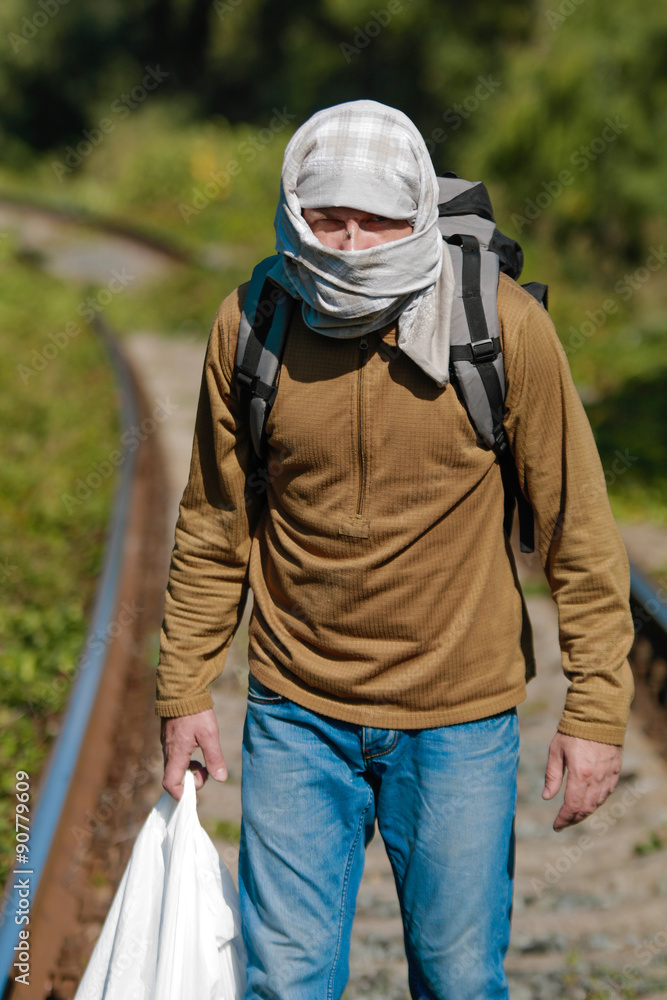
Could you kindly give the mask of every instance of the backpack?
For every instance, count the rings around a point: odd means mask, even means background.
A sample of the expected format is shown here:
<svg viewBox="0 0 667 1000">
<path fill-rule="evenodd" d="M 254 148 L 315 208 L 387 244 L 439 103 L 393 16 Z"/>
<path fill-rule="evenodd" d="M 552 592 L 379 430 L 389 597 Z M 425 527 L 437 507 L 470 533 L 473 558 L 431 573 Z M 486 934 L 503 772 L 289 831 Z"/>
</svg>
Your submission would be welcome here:
<svg viewBox="0 0 667 1000">
<path fill-rule="evenodd" d="M 510 536 L 515 505 L 518 509 L 521 552 L 534 552 L 534 518 L 531 506 L 520 489 L 518 475 L 503 422 L 505 394 L 504 362 L 499 337 L 497 294 L 499 270 L 516 280 L 523 268 L 523 253 L 519 244 L 497 230 L 488 193 L 483 183 L 466 181 L 451 172 L 439 177 L 439 228 L 449 248 L 454 271 L 456 291 L 452 309 L 450 352 L 450 380 L 465 406 L 481 447 L 494 449 L 500 466 L 504 490 L 504 532 Z M 247 480 L 258 494 L 266 490 L 269 475 L 262 473 L 266 450 L 265 426 L 276 395 L 282 354 L 295 300 L 266 276 L 277 260 L 276 254 L 260 262 L 253 271 L 241 315 L 234 378 L 243 421 L 248 425 L 254 454 L 254 467 Z M 522 286 L 546 308 L 548 287 L 535 281 Z"/>
</svg>

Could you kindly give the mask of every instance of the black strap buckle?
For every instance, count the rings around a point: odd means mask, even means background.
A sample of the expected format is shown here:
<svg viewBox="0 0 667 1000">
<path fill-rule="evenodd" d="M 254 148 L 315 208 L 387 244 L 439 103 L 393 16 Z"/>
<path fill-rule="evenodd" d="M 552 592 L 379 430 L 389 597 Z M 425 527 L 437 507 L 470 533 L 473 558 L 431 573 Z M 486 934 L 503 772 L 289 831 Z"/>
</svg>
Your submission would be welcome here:
<svg viewBox="0 0 667 1000">
<path fill-rule="evenodd" d="M 497 356 L 496 350 L 491 338 L 476 341 L 471 344 L 474 362 L 482 362 L 492 360 Z"/>
<path fill-rule="evenodd" d="M 254 393 L 258 382 L 259 376 L 256 374 L 252 375 L 239 368 L 236 368 L 235 373 L 236 379 L 242 388 L 249 390 L 252 393 Z"/>
<path fill-rule="evenodd" d="M 495 431 L 494 436 L 495 445 L 494 450 L 496 454 L 500 459 L 504 459 L 509 456 L 511 457 L 509 444 L 506 433 L 502 424 L 499 429 Z"/>
</svg>

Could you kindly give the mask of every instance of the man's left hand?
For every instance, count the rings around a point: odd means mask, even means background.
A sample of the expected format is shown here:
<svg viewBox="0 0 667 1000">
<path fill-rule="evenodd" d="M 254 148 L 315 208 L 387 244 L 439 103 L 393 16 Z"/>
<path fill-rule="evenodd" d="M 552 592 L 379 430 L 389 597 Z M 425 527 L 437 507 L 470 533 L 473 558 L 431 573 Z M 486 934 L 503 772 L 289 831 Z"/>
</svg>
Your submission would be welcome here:
<svg viewBox="0 0 667 1000">
<path fill-rule="evenodd" d="M 547 800 L 553 798 L 560 790 L 566 768 L 567 775 L 564 801 L 553 825 L 553 829 L 557 831 L 580 822 L 595 811 L 598 806 L 602 804 L 617 785 L 622 764 L 622 747 L 574 737 L 557 732 L 550 745 L 542 797 Z"/>
</svg>

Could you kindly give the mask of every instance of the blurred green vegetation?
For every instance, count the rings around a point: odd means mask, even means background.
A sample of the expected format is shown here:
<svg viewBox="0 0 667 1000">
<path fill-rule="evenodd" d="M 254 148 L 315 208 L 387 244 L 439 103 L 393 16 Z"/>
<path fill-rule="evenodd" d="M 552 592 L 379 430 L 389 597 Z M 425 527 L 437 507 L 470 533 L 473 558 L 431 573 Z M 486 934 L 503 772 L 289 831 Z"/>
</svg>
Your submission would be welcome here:
<svg viewBox="0 0 667 1000">
<path fill-rule="evenodd" d="M 637 843 L 634 847 L 634 853 L 642 856 L 663 850 L 667 845 L 667 831 L 663 830 L 659 832 L 651 830 L 646 840 Z"/>
<path fill-rule="evenodd" d="M 157 102 L 142 108 L 75 168 L 62 176 L 53 166 L 65 162 L 62 153 L 34 157 L 21 173 L 0 163 L 0 194 L 20 195 L 65 209 L 74 206 L 104 217 L 112 217 L 183 248 L 192 255 L 192 264 L 175 268 L 166 288 L 161 284 L 133 289 L 113 303 L 113 320 L 120 329 L 150 328 L 158 331 L 207 335 L 220 299 L 247 277 L 255 262 L 274 251 L 273 222 L 283 150 L 292 130 L 278 117 L 273 128 L 260 133 L 249 125 L 233 126 L 221 119 L 204 122 L 189 122 L 182 108 Z"/>
<path fill-rule="evenodd" d="M 77 663 L 103 554 L 113 482 L 109 477 L 73 510 L 62 498 L 75 492 L 77 479 L 89 475 L 93 466 L 117 446 L 116 405 L 113 382 L 102 347 L 84 324 L 79 322 L 79 332 L 60 348 L 50 336 L 75 318 L 79 298 L 74 290 L 47 276 L 29 262 L 18 260 L 10 237 L 0 240 L 0 435 L 3 441 L 2 488 L 0 499 L 0 691 L 0 882 L 5 878 L 13 844 L 14 773 L 18 766 L 30 774 L 33 792 L 57 725 Z"/>
<path fill-rule="evenodd" d="M 223 840 L 233 844 L 239 844 L 241 832 L 239 824 L 229 820 L 223 819 L 224 820 L 211 821 L 206 824 L 207 831 L 211 837 Z"/>
<path fill-rule="evenodd" d="M 169 75 L 159 84 L 159 93 L 184 100 L 193 119 L 220 114 L 230 121 L 264 125 L 274 107 L 285 108 L 300 120 L 322 106 L 364 96 L 400 106 L 425 128 L 435 127 L 447 101 L 462 100 L 470 91 L 478 74 L 498 70 L 509 47 L 527 42 L 540 13 L 533 0 L 513 0 L 500 8 L 491 0 L 477 0 L 462 7 L 453 0 L 381 0 L 375 5 L 362 0 L 293 0 L 289 5 L 272 0 L 136 0 L 132 5 L 83 0 L 4 0 L 0 13 L 0 37 L 5 41 L 5 69 L 0 75 L 0 115 L 17 157 L 22 148 L 46 150 L 77 138 L 84 127 L 90 128 L 123 95 L 142 82 L 148 66 Z"/>
</svg>

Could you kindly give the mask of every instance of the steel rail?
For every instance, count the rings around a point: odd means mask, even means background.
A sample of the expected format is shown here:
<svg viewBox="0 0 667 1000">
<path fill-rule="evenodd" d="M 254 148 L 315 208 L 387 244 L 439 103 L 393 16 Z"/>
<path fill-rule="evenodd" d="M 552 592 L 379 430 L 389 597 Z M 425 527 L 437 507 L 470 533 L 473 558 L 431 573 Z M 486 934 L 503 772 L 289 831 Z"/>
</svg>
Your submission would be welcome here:
<svg viewBox="0 0 667 1000">
<path fill-rule="evenodd" d="M 631 563 L 631 581 L 630 600 L 635 626 L 636 636 L 647 639 L 652 646 L 655 657 L 667 658 L 667 604 L 665 599 L 667 595 L 664 588 L 657 585 Z M 658 693 L 658 700 L 663 707 L 667 702 L 667 680 Z"/>
<path fill-rule="evenodd" d="M 41 782 L 36 811 L 30 823 L 29 864 L 15 866 L 10 874 L 0 920 L 0 996 L 4 996 L 10 979 L 15 951 L 21 927 L 14 919 L 19 912 L 19 880 L 29 880 L 29 900 L 34 902 L 62 813 L 107 659 L 108 643 L 94 642 L 95 637 L 108 634 L 116 609 L 123 562 L 123 551 L 136 467 L 136 451 L 124 446 L 121 472 L 114 499 L 102 571 L 75 682 L 57 740 L 53 747 Z M 114 373 L 119 395 L 119 416 L 123 431 L 129 431 L 138 424 L 139 407 L 129 367 L 108 327 L 98 318 L 91 325 L 104 344 Z"/>
<path fill-rule="evenodd" d="M 0 204 L 23 211 L 37 213 L 63 222 L 81 226 L 124 238 L 142 245 L 173 260 L 207 266 L 205 256 L 199 256 L 188 248 L 151 229 L 96 213 L 81 206 L 66 202 L 55 202 L 24 194 L 0 189 Z"/>
</svg>

